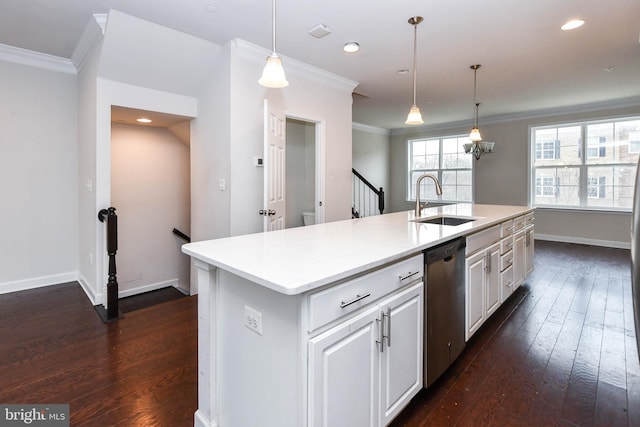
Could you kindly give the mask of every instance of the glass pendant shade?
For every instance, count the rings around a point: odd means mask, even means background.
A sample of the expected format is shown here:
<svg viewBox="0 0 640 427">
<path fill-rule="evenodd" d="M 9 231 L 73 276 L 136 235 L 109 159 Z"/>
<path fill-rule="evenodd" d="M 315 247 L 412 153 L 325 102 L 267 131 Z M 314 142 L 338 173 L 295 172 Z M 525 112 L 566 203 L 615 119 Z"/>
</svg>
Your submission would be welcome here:
<svg viewBox="0 0 640 427">
<path fill-rule="evenodd" d="M 405 124 L 412 125 L 414 125 L 423 124 L 424 122 L 421 115 L 419 108 L 414 104 L 411 108 L 406 121 L 405 120 Z"/>
<path fill-rule="evenodd" d="M 472 128 L 469 138 L 471 141 L 476 142 L 482 141 L 482 138 L 479 130 L 477 127 L 473 127 L 475 128 Z"/>
<path fill-rule="evenodd" d="M 260 85 L 271 88 L 284 88 L 289 84 L 286 78 L 280 57 L 274 52 L 267 58 L 267 62 L 265 66 L 261 77 L 258 82 Z"/>
</svg>

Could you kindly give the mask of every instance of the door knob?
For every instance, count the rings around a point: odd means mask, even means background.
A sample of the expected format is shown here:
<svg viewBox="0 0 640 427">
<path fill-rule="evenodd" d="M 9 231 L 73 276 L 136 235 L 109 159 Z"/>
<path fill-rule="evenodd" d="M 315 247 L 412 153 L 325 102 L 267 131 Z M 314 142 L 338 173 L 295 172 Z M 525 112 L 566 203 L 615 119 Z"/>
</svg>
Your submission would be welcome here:
<svg viewBox="0 0 640 427">
<path fill-rule="evenodd" d="M 276 211 L 275 210 L 271 210 L 271 209 L 267 211 L 268 216 L 272 216 L 276 214 Z"/>
</svg>

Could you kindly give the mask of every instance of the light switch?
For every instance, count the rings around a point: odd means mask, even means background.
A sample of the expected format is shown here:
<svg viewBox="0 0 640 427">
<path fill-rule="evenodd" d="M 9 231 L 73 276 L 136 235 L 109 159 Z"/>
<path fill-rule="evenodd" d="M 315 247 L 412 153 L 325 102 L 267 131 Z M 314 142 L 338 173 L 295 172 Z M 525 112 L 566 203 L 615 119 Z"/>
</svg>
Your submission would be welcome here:
<svg viewBox="0 0 640 427">
<path fill-rule="evenodd" d="M 222 191 L 226 191 L 226 183 L 225 179 L 219 179 L 219 190 Z"/>
</svg>

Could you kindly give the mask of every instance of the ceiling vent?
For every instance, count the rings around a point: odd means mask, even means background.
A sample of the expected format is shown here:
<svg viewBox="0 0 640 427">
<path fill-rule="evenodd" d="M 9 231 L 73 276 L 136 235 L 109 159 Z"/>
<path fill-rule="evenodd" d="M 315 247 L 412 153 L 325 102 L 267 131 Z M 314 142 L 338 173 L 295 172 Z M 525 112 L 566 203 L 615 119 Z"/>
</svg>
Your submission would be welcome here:
<svg viewBox="0 0 640 427">
<path fill-rule="evenodd" d="M 330 34 L 331 34 L 332 30 L 327 26 L 323 24 L 318 24 L 308 30 L 308 33 L 312 36 L 318 38 L 322 38 Z"/>
</svg>

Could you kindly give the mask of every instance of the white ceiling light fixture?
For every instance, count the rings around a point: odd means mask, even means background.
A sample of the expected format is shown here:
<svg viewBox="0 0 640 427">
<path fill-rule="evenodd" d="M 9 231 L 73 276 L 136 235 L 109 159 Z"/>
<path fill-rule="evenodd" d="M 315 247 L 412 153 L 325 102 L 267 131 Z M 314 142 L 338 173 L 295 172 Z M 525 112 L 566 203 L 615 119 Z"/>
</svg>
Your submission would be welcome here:
<svg viewBox="0 0 640 427">
<path fill-rule="evenodd" d="M 151 123 L 152 121 L 152 120 L 147 118 L 141 117 L 143 118 L 137 118 L 136 121 L 140 123 Z"/>
<path fill-rule="evenodd" d="M 482 137 L 478 128 L 478 110 L 480 103 L 477 102 L 476 96 L 476 92 L 477 76 L 476 78 L 477 70 L 482 66 L 479 64 L 474 64 L 469 67 L 474 71 L 474 102 L 475 108 L 474 125 L 469 136 L 469 139 L 474 142 L 482 141 Z"/>
<path fill-rule="evenodd" d="M 575 29 L 580 27 L 584 25 L 585 21 L 580 19 L 573 19 L 568 21 L 563 25 L 561 27 L 562 30 L 567 31 Z"/>
<path fill-rule="evenodd" d="M 349 43 L 345 43 L 343 47 L 343 51 L 347 53 L 355 53 L 359 51 L 360 50 L 360 46 L 359 43 L 355 42 L 347 42 Z"/>
<path fill-rule="evenodd" d="M 418 125 L 424 123 L 419 109 L 416 103 L 416 73 L 417 67 L 416 63 L 417 45 L 417 25 L 423 21 L 423 17 L 419 16 L 411 17 L 408 21 L 414 28 L 414 41 L 413 64 L 413 102 L 405 124 L 412 125 Z"/>
<path fill-rule="evenodd" d="M 286 78 L 281 59 L 276 52 L 276 0 L 272 0 L 272 51 L 271 55 L 267 57 L 267 63 L 264 68 L 262 75 L 258 82 L 262 86 L 270 88 L 284 88 L 289 84 Z"/>
</svg>

